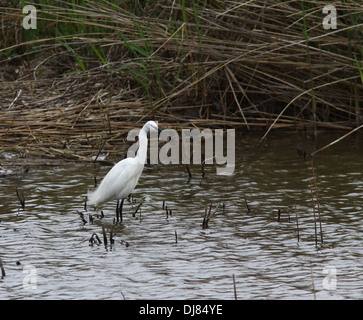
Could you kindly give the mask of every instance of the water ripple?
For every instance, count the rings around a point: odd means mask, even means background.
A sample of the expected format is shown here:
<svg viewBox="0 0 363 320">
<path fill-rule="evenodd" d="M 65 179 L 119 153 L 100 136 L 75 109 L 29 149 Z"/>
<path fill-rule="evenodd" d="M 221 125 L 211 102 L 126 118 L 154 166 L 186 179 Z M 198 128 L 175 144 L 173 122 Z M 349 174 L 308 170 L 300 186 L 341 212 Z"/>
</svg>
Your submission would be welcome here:
<svg viewBox="0 0 363 320">
<path fill-rule="evenodd" d="M 26 299 L 30 298 L 57 299 L 227 299 L 234 299 L 232 275 L 235 275 L 238 299 L 313 299 L 313 281 L 317 299 L 361 299 L 363 283 L 361 264 L 363 252 L 362 238 L 363 204 L 363 175 L 360 164 L 353 154 L 344 153 L 345 162 L 335 153 L 315 161 L 324 243 L 320 244 L 320 227 L 317 223 L 318 246 L 315 245 L 315 224 L 309 184 L 311 173 L 309 165 L 298 159 L 291 140 L 281 140 L 275 150 L 256 157 L 255 150 L 246 151 L 242 143 L 239 148 L 236 171 L 232 177 L 215 176 L 215 168 L 205 166 L 206 176 L 202 180 L 199 166 L 191 166 L 193 179 L 189 180 L 183 166 L 166 166 L 146 168 L 133 195 L 135 203 L 125 202 L 124 225 L 116 227 L 112 224 L 115 204 L 110 203 L 103 210 L 105 217 L 101 220 L 95 216 L 100 212 L 84 211 L 83 197 L 94 182 L 91 168 L 83 166 L 33 169 L 19 181 L 19 189 L 24 192 L 25 208 L 21 208 L 15 193 L 15 183 L 13 179 L 2 178 L 0 193 L 0 253 L 7 275 L 1 282 L 0 299 Z M 25 288 L 23 268 L 28 265 L 35 266 L 37 273 L 37 288 L 33 290 Z M 112 229 L 115 241 L 112 247 L 102 244 L 88 244 L 93 232 L 103 241 L 101 223 L 106 227 L 108 238 Z M 324 288 L 325 270 L 328 265 L 336 269 L 337 287 L 333 290 Z M 202 222 L 206 205 L 220 204 L 207 229 L 202 229 Z M 95 218 L 94 223 L 82 223 L 79 212 L 89 221 L 89 213 Z M 110 167 L 101 167 L 95 173 L 101 178 Z M 173 213 L 169 216 L 162 207 L 164 203 Z M 141 200 L 141 211 L 132 216 Z"/>
</svg>

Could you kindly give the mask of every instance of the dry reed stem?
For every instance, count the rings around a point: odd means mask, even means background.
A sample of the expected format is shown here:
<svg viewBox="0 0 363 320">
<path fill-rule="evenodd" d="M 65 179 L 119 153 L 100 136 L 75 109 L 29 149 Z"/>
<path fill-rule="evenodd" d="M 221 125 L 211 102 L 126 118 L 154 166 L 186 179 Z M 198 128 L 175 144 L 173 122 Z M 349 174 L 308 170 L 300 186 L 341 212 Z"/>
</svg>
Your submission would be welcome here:
<svg viewBox="0 0 363 320">
<path fill-rule="evenodd" d="M 317 185 L 316 181 L 314 168 L 313 161 L 314 160 L 311 160 L 312 176 L 312 177 L 314 184 L 315 196 L 317 204 L 318 214 L 319 220 L 320 234 L 321 246 L 323 243 L 323 238 L 322 223 L 321 218 L 320 205 L 318 195 Z"/>
</svg>

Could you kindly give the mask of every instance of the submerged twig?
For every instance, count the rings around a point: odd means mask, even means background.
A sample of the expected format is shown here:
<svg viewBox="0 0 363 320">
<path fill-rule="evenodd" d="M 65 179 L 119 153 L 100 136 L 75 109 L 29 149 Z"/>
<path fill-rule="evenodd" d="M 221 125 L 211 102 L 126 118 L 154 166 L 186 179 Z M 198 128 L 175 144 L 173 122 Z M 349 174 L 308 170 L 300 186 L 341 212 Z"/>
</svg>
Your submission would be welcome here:
<svg viewBox="0 0 363 320">
<path fill-rule="evenodd" d="M 16 193 L 22 208 L 23 210 L 25 207 L 25 199 L 24 194 L 21 190 L 21 192 L 19 192 L 17 185 L 16 188 Z"/>
<path fill-rule="evenodd" d="M 92 224 L 93 224 L 93 222 L 95 218 L 90 214 L 89 215 L 89 223 Z"/>
<path fill-rule="evenodd" d="M 0 257 L 0 263 L 1 275 L 1 279 L 2 279 L 6 276 L 5 269 L 4 269 L 2 260 Z"/>
<path fill-rule="evenodd" d="M 107 247 L 107 238 L 105 229 L 103 225 L 102 226 L 102 230 L 104 243 L 105 247 Z"/>
<path fill-rule="evenodd" d="M 192 179 L 192 175 L 190 170 L 189 165 L 186 165 L 187 172 L 188 174 L 188 178 L 189 180 Z"/>
<path fill-rule="evenodd" d="M 111 248 L 113 244 L 114 244 L 113 233 L 111 229 L 110 232 L 110 244 Z"/>
<path fill-rule="evenodd" d="M 315 238 L 315 245 L 317 248 L 317 233 L 316 216 L 316 212 L 314 198 L 312 186 L 311 182 L 309 180 L 309 185 L 311 193 L 312 203 L 313 208 L 314 222 Z"/>
<path fill-rule="evenodd" d="M 317 204 L 318 214 L 319 219 L 320 235 L 321 244 L 323 244 L 323 237 L 322 224 L 321 219 L 320 206 L 318 196 L 317 185 L 316 181 L 314 168 L 313 164 L 313 160 L 311 160 L 312 176 L 314 184 L 315 192 L 315 196 Z"/>
<path fill-rule="evenodd" d="M 91 246 L 95 243 L 98 245 L 102 243 L 102 242 L 99 238 L 97 234 L 94 232 L 89 240 L 89 242 Z"/>
<path fill-rule="evenodd" d="M 208 206 L 205 207 L 205 211 L 203 220 L 202 224 L 202 228 L 204 229 L 208 228 L 208 224 L 210 216 L 210 215 L 212 204 L 210 204 L 209 207 L 209 213 L 208 210 Z"/>
<path fill-rule="evenodd" d="M 135 217 L 137 212 L 140 210 L 140 214 L 141 214 L 141 209 L 140 209 L 142 204 L 143 204 L 143 201 L 141 202 L 140 203 L 137 207 L 135 211 L 132 215 L 134 217 Z"/>
<path fill-rule="evenodd" d="M 299 226 L 298 217 L 296 209 L 296 202 L 295 204 L 295 208 L 294 206 L 295 210 L 296 220 L 297 234 L 297 238 L 299 244 L 299 238 L 300 240 L 299 233 Z"/>
<path fill-rule="evenodd" d="M 313 269 L 314 268 L 310 267 L 311 275 L 312 285 L 312 289 L 314 300 L 316 300 L 316 293 L 314 280 Z"/>
<path fill-rule="evenodd" d="M 218 203 L 213 213 L 211 212 L 212 206 L 212 204 L 211 203 L 208 207 L 208 204 L 205 208 L 204 219 L 203 217 L 202 227 L 203 229 L 207 229 L 208 228 L 208 224 L 211 218 L 216 212 L 218 209 L 219 205 Z M 208 209 L 209 207 L 209 211 Z"/>
<path fill-rule="evenodd" d="M 84 214 L 81 212 L 77 210 L 76 210 L 80 217 L 84 225 L 88 223 L 87 222 L 84 217 Z"/>
<path fill-rule="evenodd" d="M 170 218 L 168 217 L 172 215 L 172 211 L 170 208 L 169 210 L 166 204 L 165 209 L 166 219 Z"/>
<path fill-rule="evenodd" d="M 233 281 L 234 295 L 235 300 L 237 300 L 237 292 L 236 287 L 235 274 L 233 274 Z"/>
<path fill-rule="evenodd" d="M 244 199 L 247 210 L 247 214 L 251 213 L 251 210 L 249 206 L 248 205 L 246 198 Z"/>
<path fill-rule="evenodd" d="M 304 159 L 302 160 L 306 161 L 306 153 L 307 155 L 306 151 L 299 147 L 298 146 L 297 151 L 299 159 Z"/>
<path fill-rule="evenodd" d="M 124 240 L 120 240 L 119 243 L 125 245 L 125 247 L 129 247 L 129 242 L 128 242 Z"/>
</svg>

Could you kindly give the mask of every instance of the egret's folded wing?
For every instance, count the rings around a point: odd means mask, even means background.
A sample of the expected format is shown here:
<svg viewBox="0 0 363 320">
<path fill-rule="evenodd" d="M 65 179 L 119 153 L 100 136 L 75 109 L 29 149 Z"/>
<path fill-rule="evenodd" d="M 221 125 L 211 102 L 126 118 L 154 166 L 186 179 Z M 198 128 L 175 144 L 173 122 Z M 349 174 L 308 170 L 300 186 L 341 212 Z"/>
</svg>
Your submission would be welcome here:
<svg viewBox="0 0 363 320">
<path fill-rule="evenodd" d="M 88 195 L 89 203 L 95 205 L 96 207 L 104 203 L 117 198 L 123 190 L 129 188 L 129 182 L 135 181 L 135 177 L 137 177 L 137 181 L 141 173 L 140 170 L 140 166 L 142 172 L 142 167 L 135 158 L 127 158 L 117 163 L 110 171 L 109 171 L 95 191 L 89 193 Z M 128 191 L 131 192 L 132 190 Z"/>
</svg>

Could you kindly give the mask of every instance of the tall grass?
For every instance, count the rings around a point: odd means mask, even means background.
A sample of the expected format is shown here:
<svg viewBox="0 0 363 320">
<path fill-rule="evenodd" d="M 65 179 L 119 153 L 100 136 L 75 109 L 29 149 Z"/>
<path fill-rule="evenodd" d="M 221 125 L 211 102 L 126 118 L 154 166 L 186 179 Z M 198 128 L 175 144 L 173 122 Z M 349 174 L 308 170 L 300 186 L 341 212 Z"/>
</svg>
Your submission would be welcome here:
<svg viewBox="0 0 363 320">
<path fill-rule="evenodd" d="M 271 128 L 286 127 L 330 127 L 347 129 L 355 127 L 362 123 L 361 105 L 363 100 L 363 6 L 357 1 L 343 1 L 334 3 L 338 13 L 338 30 L 325 30 L 322 25 L 323 17 L 322 8 L 331 1 L 283 1 L 261 0 L 238 2 L 234 1 L 166 0 L 149 1 L 113 0 L 32 1 L 20 0 L 17 6 L 2 9 L 0 48 L 1 78 L 15 80 L 18 88 L 23 87 L 22 97 L 31 101 L 33 107 L 43 104 L 33 96 L 35 91 L 45 89 L 44 81 L 52 84 L 54 91 L 46 90 L 42 93 L 51 100 L 55 93 L 60 96 L 56 104 L 75 104 L 80 106 L 78 121 L 87 121 L 91 115 L 82 110 L 89 104 L 98 103 L 100 108 L 115 101 L 138 101 L 143 107 L 137 118 L 156 116 L 171 123 L 179 122 L 210 125 Z M 38 10 L 38 30 L 24 30 L 21 26 L 21 6 L 32 3 Z M 6 94 L 1 90 L 3 111 L 11 104 L 17 92 Z M 0 86 L 5 90 L 10 83 L 3 80 Z M 14 76 L 13 69 L 22 70 Z M 78 90 L 69 90 L 70 84 Z M 20 99 L 14 104 L 21 107 Z"/>
</svg>

